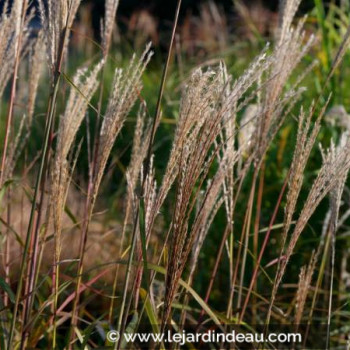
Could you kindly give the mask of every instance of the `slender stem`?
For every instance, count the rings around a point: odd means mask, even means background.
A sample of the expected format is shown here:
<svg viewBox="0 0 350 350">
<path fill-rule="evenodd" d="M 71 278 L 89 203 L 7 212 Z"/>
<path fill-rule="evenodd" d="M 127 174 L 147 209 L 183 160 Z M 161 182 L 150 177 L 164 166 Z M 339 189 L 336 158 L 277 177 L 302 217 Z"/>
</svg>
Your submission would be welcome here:
<svg viewBox="0 0 350 350">
<path fill-rule="evenodd" d="M 129 281 L 131 273 L 133 256 L 135 249 L 136 245 L 137 229 L 139 222 L 138 223 L 139 217 L 139 208 L 137 208 L 136 217 L 137 215 L 137 220 L 135 224 L 134 223 L 133 236 L 132 243 L 129 255 L 128 260 L 126 275 L 124 283 L 122 302 L 120 310 L 117 329 L 119 333 L 123 333 L 124 331 L 126 321 L 124 315 L 125 308 L 128 290 Z M 121 341 L 120 339 L 119 342 L 115 344 L 115 348 L 120 349 Z M 119 338 L 122 339 L 122 337 Z M 131 299 L 132 295 L 130 298 Z"/>
<path fill-rule="evenodd" d="M 92 195 L 92 183 L 89 181 L 88 191 L 84 218 L 82 228 L 82 234 L 80 244 L 79 253 L 79 257 L 77 273 L 77 279 L 75 291 L 75 297 L 73 303 L 72 316 L 71 321 L 71 325 L 68 338 L 69 342 L 69 349 L 73 348 L 72 347 L 73 341 L 74 330 L 77 325 L 78 318 L 77 315 L 78 307 L 80 296 L 80 288 L 82 280 L 83 269 L 84 259 L 85 253 L 84 255 L 86 245 L 90 219 L 92 215 L 93 204 L 93 199 L 91 199 Z"/>
<path fill-rule="evenodd" d="M 44 139 L 43 152 L 39 169 L 38 175 L 36 179 L 35 187 L 29 221 L 26 239 L 23 252 L 21 265 L 20 272 L 20 277 L 18 283 L 15 302 L 12 320 L 10 328 L 8 343 L 8 350 L 12 349 L 12 343 L 18 308 L 20 300 L 23 283 L 23 279 L 25 270 L 28 253 L 29 245 L 31 239 L 35 216 L 37 199 L 39 194 L 39 189 L 43 174 L 44 173 L 45 155 L 47 152 L 51 126 L 54 118 L 54 108 L 52 107 L 55 103 L 50 103 L 51 107 L 48 114 L 48 121 L 46 127 Z M 51 98 L 52 101 L 56 101 L 58 90 L 60 78 L 60 74 L 56 74 L 55 79 L 53 92 Z"/>
<path fill-rule="evenodd" d="M 261 210 L 263 193 L 264 186 L 265 170 L 265 159 L 262 164 L 261 169 L 259 183 L 257 202 L 256 214 L 254 228 L 254 234 L 253 249 L 254 257 L 256 260 L 258 256 L 259 236 L 259 227 L 261 214 Z M 256 293 L 255 292 L 252 297 L 253 297 L 252 305 L 253 323 L 257 322 L 256 321 L 257 309 L 256 297 Z M 257 290 L 257 282 L 254 286 L 254 291 L 256 292 Z"/>
<path fill-rule="evenodd" d="M 72 319 L 72 327 L 76 326 L 77 319 L 76 315 L 78 302 L 79 302 L 79 293 L 83 269 L 83 263 L 84 255 L 87 239 L 88 230 L 94 205 L 94 198 L 91 196 L 93 188 L 93 180 L 96 169 L 98 153 L 99 153 L 99 140 L 98 134 L 100 129 L 101 115 L 104 93 L 104 84 L 106 72 L 106 62 L 110 48 L 111 40 L 112 36 L 110 34 L 106 39 L 105 44 L 102 48 L 102 54 L 104 61 L 102 71 L 102 76 L 100 81 L 98 106 L 96 123 L 95 128 L 94 143 L 92 153 L 92 158 L 89 165 L 89 174 L 88 195 L 86 201 L 86 208 L 83 228 L 82 232 L 79 256 L 78 273 L 78 278 L 76 286 L 76 293 L 73 306 Z M 109 312 L 109 319 L 111 323 L 112 312 Z M 111 311 L 113 308 L 113 297 L 112 299 L 110 309 Z M 113 286 L 113 296 L 114 294 L 114 284 Z M 69 340 L 71 338 L 70 334 Z"/>
<path fill-rule="evenodd" d="M 40 199 L 38 204 L 34 230 L 31 246 L 32 251 L 30 252 L 29 257 L 30 264 L 28 264 L 28 288 L 26 293 L 29 297 L 25 300 L 24 327 L 24 331 L 21 337 L 27 337 L 29 330 L 25 328 L 29 320 L 31 310 L 32 310 L 34 299 L 34 291 L 36 280 L 37 275 L 38 263 L 40 258 L 40 254 L 38 254 L 39 244 L 39 232 L 41 219 L 43 210 L 43 206 L 45 195 L 45 191 L 47 175 L 48 171 L 49 157 L 50 152 L 52 143 L 52 131 L 51 129 L 49 140 L 48 150 L 45 156 L 45 161 L 44 165 L 45 173 L 42 179 L 40 187 Z M 52 130 L 52 124 L 51 127 Z"/>
<path fill-rule="evenodd" d="M 72 318 L 71 322 L 72 328 L 77 327 L 77 307 L 79 302 L 80 296 L 79 292 L 82 279 L 83 269 L 83 264 L 84 256 L 86 245 L 89 226 L 92 214 L 93 213 L 94 201 L 92 194 L 93 188 L 93 181 L 95 170 L 94 165 L 98 163 L 96 161 L 98 154 L 99 146 L 99 142 L 98 131 L 100 128 L 100 123 L 102 107 L 103 95 L 103 84 L 105 75 L 106 63 L 104 60 L 104 64 L 102 72 L 102 76 L 100 84 L 100 90 L 98 106 L 97 117 L 95 128 L 94 142 L 92 156 L 93 158 L 92 163 L 88 166 L 90 167 L 89 174 L 88 192 L 85 204 L 85 210 L 84 221 L 82 226 L 80 247 L 79 250 L 79 260 L 77 272 L 77 281 L 75 291 L 75 296 L 73 304 Z M 72 340 L 73 333 L 71 329 L 69 339 Z M 107 52 L 104 51 L 104 59 L 106 59 Z"/>
<path fill-rule="evenodd" d="M 75 297 L 73 302 L 73 306 L 71 322 L 71 326 L 70 333 L 68 338 L 70 342 L 69 348 L 71 348 L 72 343 L 73 339 L 74 329 L 77 325 L 78 318 L 77 313 L 80 296 L 80 288 L 82 280 L 84 258 L 86 246 L 89 227 L 92 215 L 93 214 L 94 200 L 92 193 L 93 193 L 93 179 L 95 170 L 92 165 L 98 163 L 96 162 L 98 151 L 99 145 L 97 140 L 98 138 L 99 122 L 101 113 L 102 99 L 102 92 L 100 93 L 100 100 L 98 108 L 97 119 L 97 123 L 95 127 L 95 141 L 93 153 L 93 157 L 94 159 L 90 165 L 87 197 L 86 198 L 83 223 L 81 231 L 80 245 L 79 250 L 78 262 L 77 275 L 77 280 L 75 290 Z M 102 91 L 102 83 L 100 86 L 101 90 Z"/>
<path fill-rule="evenodd" d="M 17 40 L 16 47 L 16 54 L 15 61 L 14 70 L 11 88 L 10 98 L 7 116 L 5 130 L 5 136 L 4 141 L 3 152 L 1 161 L 0 178 L 0 189 L 3 184 L 4 178 L 4 169 L 5 171 L 7 152 L 9 139 L 12 122 L 14 107 L 14 103 L 16 95 L 17 80 L 18 70 L 19 68 L 21 47 L 23 35 L 23 27 L 25 19 L 27 8 L 27 1 L 24 1 L 23 4 L 21 18 L 21 25 Z"/>
<path fill-rule="evenodd" d="M 59 269 L 58 260 L 55 256 L 55 265 L 53 271 L 52 277 L 53 285 L 53 292 L 54 296 L 53 309 L 53 321 L 52 319 L 53 327 L 52 348 L 56 350 L 57 336 L 57 318 L 58 300 L 58 296 L 59 276 Z"/>
<path fill-rule="evenodd" d="M 139 319 L 140 321 L 144 312 L 146 303 L 150 295 L 150 291 L 152 287 L 154 281 L 156 277 L 156 271 L 152 271 L 150 279 L 149 287 L 149 291 L 148 289 L 144 302 L 144 305 L 140 313 L 139 314 Z M 167 233 L 165 238 L 164 243 L 160 252 L 159 257 L 157 261 L 157 265 L 160 265 L 164 255 L 165 250 L 169 240 L 171 230 L 169 229 Z"/>
<path fill-rule="evenodd" d="M 213 285 L 221 259 L 224 250 L 225 244 L 227 240 L 229 235 L 232 231 L 231 226 L 231 222 L 228 222 L 225 229 L 223 236 L 221 240 L 218 252 L 216 256 L 214 267 L 212 271 L 210 279 L 204 300 L 206 304 L 207 303 L 211 294 L 211 292 Z M 241 176 L 241 178 L 233 201 L 231 210 L 233 214 L 237 201 L 238 197 L 240 193 L 243 183 L 244 177 L 246 176 Z M 198 324 L 197 328 L 198 328 L 201 322 L 204 315 L 204 310 L 201 310 L 200 316 L 199 317 Z M 230 310 L 231 308 L 230 300 L 228 310 Z M 231 291 L 232 291 L 234 287 L 232 283 L 231 286 Z M 228 315 L 231 312 L 227 311 Z"/>
<path fill-rule="evenodd" d="M 171 58 L 172 54 L 172 51 L 174 43 L 176 31 L 182 0 L 178 0 L 176 9 L 174 22 L 173 24 L 171 40 L 169 46 L 167 58 L 165 66 L 164 66 L 159 93 L 156 108 L 155 117 L 153 121 L 152 130 L 148 148 L 148 152 L 145 164 L 146 168 L 145 174 L 148 174 L 150 160 L 151 160 L 152 151 L 152 147 L 154 140 L 159 120 L 160 116 L 161 108 L 161 103 L 165 88 L 165 85 Z M 146 177 L 145 175 L 144 182 L 145 182 Z"/>
<path fill-rule="evenodd" d="M 315 287 L 312 300 L 310 309 L 308 317 L 307 325 L 304 338 L 305 343 L 308 336 L 308 335 L 313 315 L 313 314 L 318 297 L 320 288 L 323 281 L 323 279 L 325 271 L 327 259 L 329 253 L 329 249 L 331 242 L 331 231 L 328 227 L 326 239 L 321 239 L 316 255 L 316 258 L 320 253 L 322 248 L 324 248 L 323 250 L 323 254 Z"/>
<path fill-rule="evenodd" d="M 117 285 L 119 274 L 119 263 L 116 267 L 115 274 L 113 282 L 112 291 L 112 296 L 109 309 L 109 313 L 108 317 L 109 323 L 112 323 L 113 319 L 113 313 L 115 300 L 114 296 L 116 295 Z M 124 221 L 121 238 L 120 245 L 118 255 L 120 258 L 122 255 L 124 245 L 126 229 L 127 222 L 129 218 L 130 206 L 128 202 Z"/>
<path fill-rule="evenodd" d="M 243 242 L 247 228 L 249 227 L 249 214 L 251 206 L 253 201 L 255 189 L 255 185 L 257 176 L 257 167 L 254 171 L 254 174 L 251 189 L 249 198 L 247 206 L 246 214 L 244 220 L 241 234 L 239 242 L 240 242 L 236 256 L 236 260 L 234 272 L 232 281 L 231 282 L 232 290 L 231 288 L 228 306 L 228 309 L 231 315 L 231 310 L 233 303 L 235 289 L 237 277 L 238 275 L 239 266 L 239 262 L 241 257 Z"/>
<path fill-rule="evenodd" d="M 239 309 L 241 305 L 242 294 L 244 281 L 245 272 L 247 256 L 249 243 L 249 233 L 251 226 L 251 222 L 254 203 L 255 191 L 256 186 L 256 182 L 258 175 L 258 169 L 256 169 L 254 173 L 253 181 L 251 191 L 251 193 L 247 210 L 248 217 L 247 218 L 247 223 L 245 229 L 245 235 L 243 249 L 243 254 L 241 267 L 240 278 L 237 301 L 237 308 Z M 236 266 L 238 266 L 238 260 L 236 262 Z M 232 284 L 233 287 L 235 285 L 235 281 Z M 241 257 L 238 255 L 237 259 Z M 243 239 L 241 241 L 243 244 Z"/>
<path fill-rule="evenodd" d="M 6 238 L 5 255 L 4 257 L 5 261 L 4 265 L 5 269 L 5 280 L 8 285 L 10 285 L 10 231 L 8 227 L 6 230 Z M 8 204 L 7 205 L 7 223 L 9 227 L 11 224 L 11 188 L 9 187 L 7 195 Z M 4 306 L 7 307 L 8 305 L 9 298 L 7 293 L 5 293 L 4 298 Z"/>
<path fill-rule="evenodd" d="M 327 328 L 326 350 L 330 350 L 330 331 L 331 321 L 333 292 L 334 278 L 335 257 L 335 240 L 336 240 L 335 236 L 335 232 L 334 229 L 331 235 L 331 266 L 330 287 L 329 302 L 328 307 Z"/>
<path fill-rule="evenodd" d="M 256 261 L 255 266 L 251 281 L 243 306 L 241 313 L 239 318 L 240 322 L 242 321 L 245 313 L 245 311 L 248 305 L 249 299 L 256 281 L 258 271 L 260 267 L 261 261 L 271 234 L 272 228 L 277 216 L 278 211 L 288 183 L 289 174 L 288 174 L 285 180 L 279 195 L 273 214 L 270 222 L 269 227 L 264 239 L 259 255 L 257 262 Z"/>
<path fill-rule="evenodd" d="M 14 68 L 10 97 L 7 116 L 5 130 L 5 134 L 2 157 L 1 161 L 0 178 L 0 188 L 2 187 L 4 180 L 4 173 L 6 164 L 7 152 L 11 128 L 14 109 L 14 104 L 16 96 L 17 78 L 20 60 L 23 34 L 23 30 L 22 29 L 24 24 L 27 8 L 27 1 L 24 1 L 22 6 L 21 23 L 20 30 L 18 34 L 16 46 L 16 52 Z M 5 270 L 6 282 L 9 283 L 9 261 L 10 257 L 9 254 L 10 250 L 9 243 L 9 237 L 7 232 L 5 252 Z M 8 206 L 8 224 L 10 224 L 10 203 Z M 6 293 L 5 294 L 4 305 L 7 306 L 8 302 L 8 297 Z"/>
<path fill-rule="evenodd" d="M 176 31 L 182 0 L 178 0 L 172 31 L 166 63 L 164 67 L 156 108 L 154 120 L 153 119 L 151 134 L 148 147 L 147 155 L 145 161 L 143 181 L 141 187 L 141 192 L 139 200 L 139 204 L 136 211 L 132 238 L 131 249 L 129 255 L 127 270 L 124 283 L 123 294 L 119 316 L 118 327 L 118 332 L 122 331 L 125 326 L 127 312 L 125 312 L 127 293 L 131 270 L 132 261 L 137 239 L 137 234 L 140 221 L 140 204 L 145 192 L 145 186 L 151 160 L 152 152 L 152 148 L 160 116 L 162 98 L 164 93 L 166 80 L 170 63 Z M 121 342 L 115 344 L 119 350 Z M 130 298 L 132 298 L 131 294 Z"/>
<path fill-rule="evenodd" d="M 46 173 L 47 157 L 49 149 L 50 139 L 53 122 L 54 121 L 55 109 L 61 77 L 61 70 L 64 54 L 65 43 L 68 37 L 68 29 L 66 25 L 62 32 L 58 54 L 58 59 L 56 63 L 56 68 L 54 74 L 52 92 L 50 96 L 45 129 L 43 147 L 39 171 L 36 179 L 30 215 L 25 243 L 22 258 L 20 270 L 20 276 L 17 288 L 14 307 L 8 341 L 8 350 L 12 349 L 12 344 L 17 315 L 23 284 L 23 282 L 27 260 L 30 242 L 32 241 L 33 237 L 32 237 L 37 207 L 37 198 L 38 198 L 44 174 Z M 21 347 L 24 347 L 25 340 L 22 336 Z M 38 235 L 38 230 L 33 234 Z M 33 240 L 36 241 L 35 236 Z"/>
</svg>

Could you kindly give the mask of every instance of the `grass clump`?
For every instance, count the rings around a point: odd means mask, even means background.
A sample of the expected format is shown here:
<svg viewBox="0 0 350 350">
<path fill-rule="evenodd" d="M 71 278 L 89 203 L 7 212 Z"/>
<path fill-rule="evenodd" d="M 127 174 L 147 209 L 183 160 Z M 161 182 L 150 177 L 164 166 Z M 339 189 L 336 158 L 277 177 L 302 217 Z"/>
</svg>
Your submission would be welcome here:
<svg viewBox="0 0 350 350">
<path fill-rule="evenodd" d="M 349 318 L 349 312 L 342 310 L 348 282 L 346 267 L 347 247 L 341 247 L 337 241 L 347 242 L 346 225 L 349 214 L 347 179 L 350 166 L 350 141 L 348 131 L 334 126 L 331 132 L 335 138 L 327 137 L 323 120 L 345 107 L 337 109 L 334 84 L 348 45 L 350 29 L 344 30 L 337 51 L 330 52 L 329 37 L 322 40 L 328 58 L 321 77 L 307 94 L 305 86 L 317 67 L 312 58 L 318 38 L 305 29 L 307 18 L 296 19 L 300 0 L 282 0 L 276 37 L 242 72 L 231 74 L 231 68 L 224 59 L 196 67 L 187 74 L 172 62 L 174 52 L 180 65 L 176 38 L 181 2 L 177 6 L 167 57 L 159 87 L 152 87 L 149 79 L 153 52 L 149 43 L 141 54 L 133 54 L 124 66 L 118 65 L 113 52 L 113 31 L 119 2 L 106 0 L 104 18 L 101 22 L 101 42 L 96 55 L 87 59 L 71 78 L 69 72 L 73 66 L 70 41 L 80 0 L 39 2 L 42 30 L 32 34 L 30 24 L 33 14 L 28 2 L 15 0 L 11 6 L 6 2 L 0 21 L 4 34 L 0 38 L 0 104 L 6 106 L 4 126 L 0 188 L 2 276 L 0 280 L 0 347 L 4 349 L 46 348 L 61 349 L 99 348 L 103 345 L 122 350 L 126 345 L 123 339 L 111 345 L 107 336 L 109 330 L 117 330 L 120 334 L 147 330 L 157 332 L 168 330 L 205 332 L 212 329 L 228 331 L 232 325 L 242 330 L 258 331 L 262 326 L 303 331 L 305 345 L 312 347 L 321 344 L 314 324 L 317 320 L 325 325 L 323 347 L 327 349 L 346 342 L 343 325 Z M 43 122 L 38 154 L 29 147 L 35 125 Z M 39 116 L 40 88 L 49 90 L 44 121 Z M 327 19 L 317 0 L 315 7 L 324 37 Z M 174 84 L 174 76 L 183 76 L 177 91 L 168 95 L 167 82 Z M 164 348 L 164 344 L 147 344 L 149 348 Z M 202 344 L 195 342 L 188 347 L 202 349 Z M 115 181 L 116 194 L 107 193 Z M 42 52 L 45 45 L 47 62 L 46 69 Z M 318 142 L 322 145 L 320 155 L 314 145 Z M 276 160 L 283 168 L 276 174 Z M 114 206 L 105 204 L 112 196 Z M 28 94 L 22 94 L 23 86 L 28 88 Z"/>
</svg>

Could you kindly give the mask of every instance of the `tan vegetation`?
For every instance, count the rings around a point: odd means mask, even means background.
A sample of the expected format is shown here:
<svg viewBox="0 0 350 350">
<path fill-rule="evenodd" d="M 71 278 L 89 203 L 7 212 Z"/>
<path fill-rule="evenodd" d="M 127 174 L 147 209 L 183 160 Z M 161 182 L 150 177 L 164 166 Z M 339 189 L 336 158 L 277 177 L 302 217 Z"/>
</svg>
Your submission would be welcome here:
<svg viewBox="0 0 350 350">
<path fill-rule="evenodd" d="M 113 34 L 119 1 L 106 0 L 98 55 L 91 57 L 69 78 L 71 30 L 80 5 L 80 0 L 39 1 L 42 29 L 33 35 L 30 25 L 34 10 L 27 11 L 29 1 L 15 0 L 11 7 L 7 0 L 0 21 L 0 84 L 1 122 L 4 127 L 0 189 L 1 211 L 1 256 L 0 349 L 46 348 L 61 349 L 95 348 L 109 344 L 105 337 L 109 327 L 121 332 L 135 330 L 138 323 L 147 323 L 153 331 L 164 330 L 172 324 L 177 329 L 206 330 L 213 326 L 270 324 L 293 324 L 293 329 L 312 319 L 328 261 L 328 290 L 323 288 L 327 307 L 324 321 L 329 327 L 332 319 L 336 265 L 336 239 L 338 231 L 349 215 L 340 213 L 350 165 L 350 140 L 347 128 L 328 147 L 320 145 L 322 164 L 311 179 L 307 171 L 322 125 L 331 101 L 326 89 L 346 52 L 350 31 L 346 32 L 321 88 L 310 104 L 305 101 L 304 81 L 316 65 L 313 61 L 299 74 L 298 67 L 316 44 L 316 36 L 305 33 L 306 18 L 296 19 L 300 0 L 282 0 L 280 19 L 274 43 L 265 47 L 240 75 L 233 75 L 225 62 L 194 69 L 183 85 L 175 119 L 175 129 L 167 159 L 161 159 L 164 168 L 158 169 L 157 136 L 163 122 L 162 107 L 164 91 L 160 88 L 154 119 L 150 114 L 152 109 L 143 97 L 143 79 L 153 54 L 149 43 L 141 54 L 133 54 L 124 67 L 118 67 L 113 56 Z M 277 198 L 273 198 L 266 230 L 262 225 L 262 204 L 265 174 L 269 171 L 268 155 L 287 120 L 295 125 L 296 132 L 290 150 L 292 156 Z M 110 208 L 99 195 L 109 175 L 109 165 L 116 143 L 123 137 L 130 138 L 131 149 L 129 162 L 124 169 L 125 178 L 117 183 L 122 195 L 118 211 L 115 205 Z M 318 243 L 290 281 L 287 272 L 310 220 L 326 197 L 329 197 L 329 212 L 324 217 L 324 228 Z M 200 24 L 211 33 L 201 32 L 203 43 L 224 47 L 227 42 L 224 17 L 212 2 L 202 8 Z M 205 287 L 197 293 L 194 289 L 196 277 L 202 273 L 201 256 L 213 227 L 217 231 L 215 245 L 206 261 Z M 288 307 L 277 302 L 284 278 L 295 285 L 292 317 L 288 316 Z M 36 122 L 44 130 L 38 155 L 27 151 Z M 211 300 L 219 275 L 225 281 L 226 290 L 218 312 Z M 165 88 L 177 27 L 176 17 L 161 85 Z M 154 26 L 134 20 L 133 29 L 150 27 L 150 35 L 156 37 Z M 344 262 L 340 274 L 345 291 L 348 285 L 348 273 Z M 129 116 L 135 121 L 132 138 L 125 129 Z M 264 258 L 270 246 L 274 260 L 263 267 Z M 45 119 L 40 118 L 38 97 L 46 107 Z M 278 230 L 278 246 L 272 245 L 271 230 Z M 241 17 L 250 15 L 243 3 L 238 2 Z M 43 101 L 39 93 L 41 87 L 49 92 L 48 101 Z M 107 299 L 100 309 L 96 301 L 100 296 Z M 311 184 L 302 194 L 306 175 Z M 278 225 L 277 216 L 284 210 L 283 222 Z M 260 281 L 268 281 L 260 295 Z M 220 275 L 220 266 L 224 263 L 227 272 Z M 26 65 L 30 66 L 24 74 L 19 70 Z M 107 70 L 112 61 L 113 74 Z M 186 36 L 186 22 L 181 33 Z M 120 341 L 114 348 L 124 348 Z M 21 94 L 24 85 L 28 94 Z M 46 67 L 43 53 L 46 47 Z"/>
</svg>

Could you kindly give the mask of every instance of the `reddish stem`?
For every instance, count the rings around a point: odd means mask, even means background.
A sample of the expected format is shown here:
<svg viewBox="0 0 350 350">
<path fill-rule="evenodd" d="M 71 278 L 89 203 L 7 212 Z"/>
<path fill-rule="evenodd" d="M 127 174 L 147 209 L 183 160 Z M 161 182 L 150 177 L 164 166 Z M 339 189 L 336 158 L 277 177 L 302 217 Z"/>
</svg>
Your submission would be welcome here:
<svg viewBox="0 0 350 350">
<path fill-rule="evenodd" d="M 267 244 L 269 240 L 272 229 L 272 227 L 276 219 L 278 211 L 285 191 L 287 187 L 288 182 L 289 174 L 288 174 L 285 180 L 277 201 L 271 220 L 260 251 L 258 259 L 255 265 L 255 267 L 249 288 L 245 300 L 239 319 L 239 323 L 241 323 L 243 319 L 249 300 L 251 293 L 256 281 L 258 271 L 261 263 L 262 257 L 266 248 Z"/>
</svg>

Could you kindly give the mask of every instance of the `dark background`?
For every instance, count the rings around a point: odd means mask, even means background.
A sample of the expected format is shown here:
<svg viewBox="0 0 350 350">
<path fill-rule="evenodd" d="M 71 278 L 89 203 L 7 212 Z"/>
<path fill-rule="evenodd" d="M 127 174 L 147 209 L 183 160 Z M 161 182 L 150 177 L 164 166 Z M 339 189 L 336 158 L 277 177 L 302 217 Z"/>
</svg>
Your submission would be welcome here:
<svg viewBox="0 0 350 350">
<path fill-rule="evenodd" d="M 173 18 L 177 0 L 120 0 L 118 12 L 118 16 L 127 18 L 131 16 L 133 12 L 142 9 L 146 9 L 154 16 L 159 19 L 160 25 L 164 25 Z M 100 22 L 100 19 L 104 12 L 104 0 L 83 0 L 81 4 L 91 5 L 94 26 L 98 26 Z M 183 0 L 182 3 L 180 21 L 186 14 L 191 13 L 196 15 L 201 5 L 209 0 Z M 277 11 L 279 2 L 278 0 L 255 0 L 245 1 L 241 1 L 246 5 L 253 6 L 260 2 L 265 7 L 272 11 Z M 234 9 L 233 0 L 211 0 L 216 4 L 220 6 L 228 16 L 234 15 Z M 310 10 L 314 5 L 314 0 L 303 0 L 300 7 L 300 11 L 303 12 Z M 0 13 L 2 12 L 3 6 L 6 0 L 0 0 Z M 36 6 L 37 0 L 32 0 L 32 6 Z M 13 0 L 9 0 L 11 5 Z M 330 1 L 324 1 L 325 4 Z"/>
<path fill-rule="evenodd" d="M 120 0 L 118 12 L 118 15 L 128 17 L 135 11 L 141 9 L 146 9 L 160 21 L 160 25 L 166 25 L 167 22 L 173 19 L 175 8 L 176 8 L 177 0 Z M 183 0 L 181 5 L 180 22 L 189 12 L 195 15 L 198 14 L 200 6 L 209 0 Z M 279 0 L 251 0 L 245 1 L 243 0 L 244 5 L 253 6 L 260 2 L 265 7 L 272 11 L 278 11 Z M 229 17 L 235 14 L 233 0 L 213 0 L 213 2 L 221 7 Z M 94 14 L 99 15 L 94 17 L 97 22 L 100 20 L 98 18 L 103 15 L 104 9 L 104 1 L 94 0 L 86 0 L 83 2 L 93 4 L 93 8 Z M 300 11 L 303 12 L 310 10 L 314 5 L 314 0 L 303 0 L 300 7 Z"/>
</svg>

